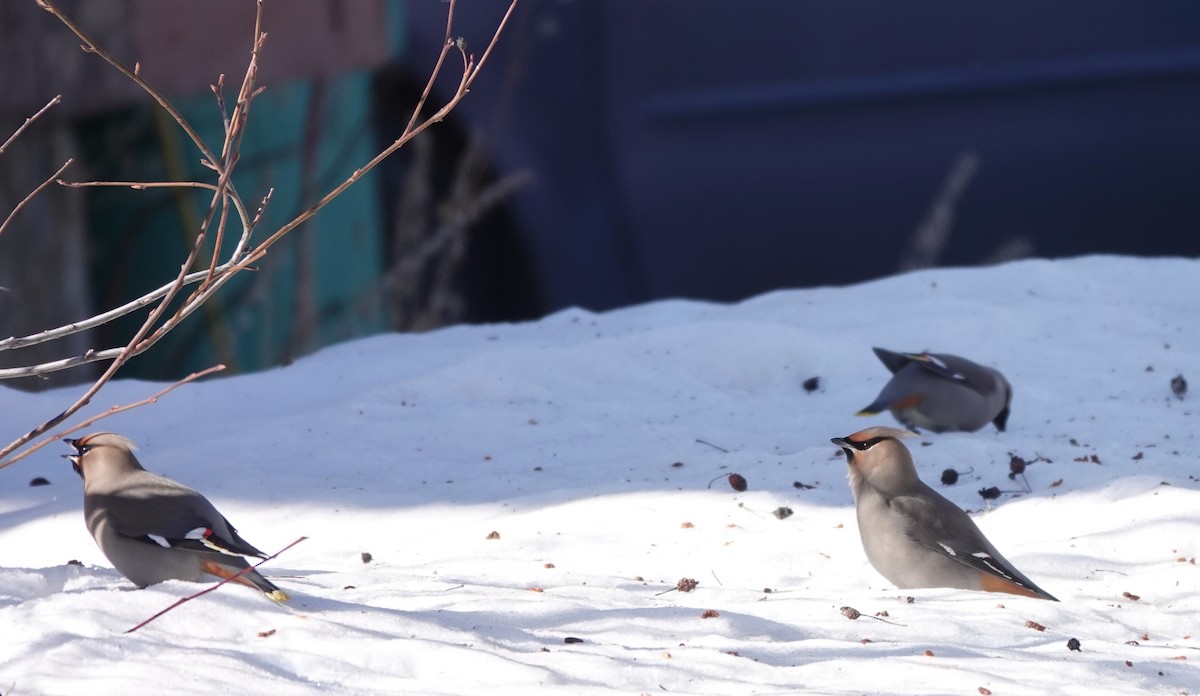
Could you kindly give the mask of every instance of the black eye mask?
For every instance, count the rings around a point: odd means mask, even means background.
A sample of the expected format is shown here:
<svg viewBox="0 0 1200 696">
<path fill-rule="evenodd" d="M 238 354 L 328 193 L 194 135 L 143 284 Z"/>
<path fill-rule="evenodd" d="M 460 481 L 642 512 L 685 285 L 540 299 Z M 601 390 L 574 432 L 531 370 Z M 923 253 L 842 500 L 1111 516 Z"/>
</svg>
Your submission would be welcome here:
<svg viewBox="0 0 1200 696">
<path fill-rule="evenodd" d="M 853 441 L 848 438 L 834 438 L 830 441 L 844 448 L 848 447 L 858 451 L 866 451 L 882 440 L 889 439 L 885 436 L 880 436 L 860 442 Z"/>
</svg>

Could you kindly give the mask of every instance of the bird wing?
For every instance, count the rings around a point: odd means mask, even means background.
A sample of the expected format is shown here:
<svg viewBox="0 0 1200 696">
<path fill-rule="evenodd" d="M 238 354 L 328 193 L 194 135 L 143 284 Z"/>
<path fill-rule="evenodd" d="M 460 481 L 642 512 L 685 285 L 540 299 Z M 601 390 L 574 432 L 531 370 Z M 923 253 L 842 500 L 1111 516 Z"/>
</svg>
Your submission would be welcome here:
<svg viewBox="0 0 1200 696">
<path fill-rule="evenodd" d="M 1036 589 L 1035 585 L 1007 562 L 995 549 L 969 517 L 954 505 L 930 490 L 931 496 L 898 496 L 891 499 L 890 504 L 908 524 L 906 534 L 916 543 L 954 561 L 986 574 L 1002 578 L 1019 586 Z"/>
<path fill-rule="evenodd" d="M 101 497 L 92 504 L 107 509 L 109 521 L 117 533 L 127 538 L 164 547 L 185 550 L 216 552 L 228 555 L 265 557 L 263 553 L 240 537 L 235 529 L 204 497 L 192 490 L 180 487 L 176 490 L 159 490 L 152 496 L 141 494 L 136 490 L 127 490 Z"/>
<path fill-rule="evenodd" d="M 877 357 L 885 366 L 893 374 L 908 364 L 911 360 L 913 354 L 900 353 L 877 347 L 873 347 L 873 351 Z"/>
<path fill-rule="evenodd" d="M 968 384 L 972 383 L 971 377 L 958 367 L 951 364 L 940 356 L 926 353 L 906 354 L 905 357 L 928 372 L 941 378 L 960 383 Z"/>
</svg>

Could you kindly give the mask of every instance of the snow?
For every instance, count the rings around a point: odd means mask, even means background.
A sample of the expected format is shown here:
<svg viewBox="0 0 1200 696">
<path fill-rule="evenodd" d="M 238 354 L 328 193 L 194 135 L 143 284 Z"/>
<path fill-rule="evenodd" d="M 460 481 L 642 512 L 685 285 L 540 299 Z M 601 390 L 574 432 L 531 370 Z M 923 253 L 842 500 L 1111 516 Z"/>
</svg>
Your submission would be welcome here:
<svg viewBox="0 0 1200 696">
<path fill-rule="evenodd" d="M 455 327 L 422 335 L 385 335 L 332 347 L 287 367 L 192 385 L 100 424 L 138 441 L 144 465 L 203 491 L 251 542 L 269 552 L 309 537 L 261 569 L 294 598 L 279 606 L 247 588 L 228 585 L 182 606 L 132 634 L 124 631 L 203 585 L 171 582 L 136 591 L 102 556 L 82 524 L 80 483 L 54 446 L 0 472 L 0 694 L 795 694 L 1195 694 L 1200 692 L 1200 569 L 1200 480 L 1196 393 L 1177 400 L 1168 384 L 1180 372 L 1200 386 L 1200 263 L 1191 259 L 1088 258 L 1018 262 L 992 268 L 928 270 L 849 287 L 780 291 L 731 305 L 674 300 L 597 314 L 575 308 L 526 324 Z M 956 353 L 1003 370 L 1016 391 L 1008 432 L 926 434 L 909 442 L 924 480 L 966 509 L 1005 556 L 1061 603 L 947 589 L 897 591 L 869 566 L 859 542 L 843 457 L 828 439 L 893 419 L 854 417 L 890 376 L 870 350 L 875 347 Z M 78 390 L 37 394 L 2 392 L 0 422 L 11 436 L 61 408 Z M 1018 489 L 1007 477 L 1011 453 L 1026 458 L 1031 492 L 983 501 L 979 488 Z M 146 397 L 157 385 L 119 380 L 104 391 L 94 410 Z M 937 482 L 945 468 L 973 470 L 952 487 Z M 750 483 L 741 494 L 720 477 L 735 471 Z M 672 589 L 682 577 L 699 581 L 691 593 Z M 815 375 L 821 386 L 810 394 L 801 385 Z"/>
</svg>

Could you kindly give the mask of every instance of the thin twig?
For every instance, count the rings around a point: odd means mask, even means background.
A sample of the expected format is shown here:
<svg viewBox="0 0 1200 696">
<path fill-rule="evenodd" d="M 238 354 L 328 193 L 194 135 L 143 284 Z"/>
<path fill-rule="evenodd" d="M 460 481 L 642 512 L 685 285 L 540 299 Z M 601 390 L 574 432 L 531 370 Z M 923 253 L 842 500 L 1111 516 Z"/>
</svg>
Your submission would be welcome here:
<svg viewBox="0 0 1200 696">
<path fill-rule="evenodd" d="M 54 434 L 31 446 L 17 455 L 9 459 L 0 461 L 0 470 L 18 461 L 52 443 L 58 442 L 64 437 L 80 430 L 108 417 L 152 403 L 156 403 L 158 399 L 179 387 L 214 373 L 224 370 L 226 366 L 218 364 L 201 371 L 195 372 L 171 384 L 152 395 L 139 401 L 124 405 L 114 405 L 106 411 L 89 418 L 72 427 Z"/>
<path fill-rule="evenodd" d="M 0 147 L 0 156 L 4 153 L 7 147 L 13 143 L 33 122 L 55 105 L 61 102 L 62 96 L 61 94 L 53 98 L 37 112 L 33 115 L 27 118 L 24 122 Z"/>
<path fill-rule="evenodd" d="M 715 449 L 723 453 L 730 453 L 730 450 L 700 438 L 696 438 L 695 441 L 696 443 L 706 445 Z"/>
<path fill-rule="evenodd" d="M 9 224 L 24 207 L 37 195 L 47 187 L 58 179 L 72 163 L 74 159 L 67 159 L 65 163 L 49 178 L 37 187 L 16 205 L 0 226 L 0 234 L 1 236 Z"/>
<path fill-rule="evenodd" d="M 67 181 L 59 179 L 56 183 L 61 186 L 71 188 L 98 187 L 118 187 L 138 191 L 147 189 L 166 188 L 200 188 L 216 192 L 217 188 L 216 184 L 194 181 L 167 181 L 151 182 L 129 181 L 85 181 L 79 182 Z"/>
<path fill-rule="evenodd" d="M 305 536 L 301 536 L 274 554 L 270 555 L 251 566 L 249 565 L 236 574 L 222 580 L 214 585 L 194 594 L 183 597 L 173 603 L 169 606 L 124 632 L 128 634 L 136 631 L 185 603 L 207 594 L 257 568 L 267 562 L 274 559 L 299 543 L 307 539 Z"/>
</svg>

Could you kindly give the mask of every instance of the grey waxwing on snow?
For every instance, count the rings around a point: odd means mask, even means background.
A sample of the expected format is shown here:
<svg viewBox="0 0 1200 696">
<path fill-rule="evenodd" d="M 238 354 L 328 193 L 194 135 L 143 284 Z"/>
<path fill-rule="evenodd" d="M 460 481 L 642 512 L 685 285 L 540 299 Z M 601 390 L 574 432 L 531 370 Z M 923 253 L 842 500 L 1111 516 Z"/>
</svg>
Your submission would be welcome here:
<svg viewBox="0 0 1200 696">
<path fill-rule="evenodd" d="M 274 601 L 286 601 L 289 596 L 249 566 L 244 556 L 266 558 L 263 553 L 240 537 L 235 529 L 205 497 L 189 487 L 144 469 L 133 452 L 137 447 L 129 439 L 113 433 L 99 432 L 65 442 L 75 449 L 75 454 L 65 455 L 84 482 L 84 513 L 87 526 L 101 550 L 119 572 L 139 587 L 174 579 L 199 582 L 236 576 L 234 581 L 260 590 Z"/>
<path fill-rule="evenodd" d="M 911 455 L 899 438 L 916 434 L 897 428 L 876 425 L 843 438 L 831 439 L 845 453 L 862 544 L 869 562 L 886 579 L 900 589 L 941 587 L 1006 593 L 1057 601 L 1016 569 L 996 550 L 966 513 L 920 480 Z"/>
<path fill-rule="evenodd" d="M 928 353 L 899 353 L 875 347 L 874 352 L 893 375 L 874 402 L 855 415 L 872 416 L 888 409 L 901 424 L 913 429 L 926 429 L 934 432 L 957 431 L 976 431 L 991 421 L 1001 432 L 1005 430 L 1012 398 L 1012 387 L 1000 372 L 955 355 Z"/>
</svg>

